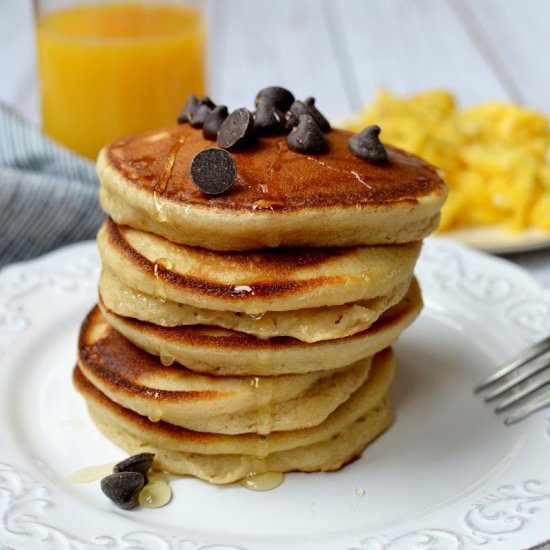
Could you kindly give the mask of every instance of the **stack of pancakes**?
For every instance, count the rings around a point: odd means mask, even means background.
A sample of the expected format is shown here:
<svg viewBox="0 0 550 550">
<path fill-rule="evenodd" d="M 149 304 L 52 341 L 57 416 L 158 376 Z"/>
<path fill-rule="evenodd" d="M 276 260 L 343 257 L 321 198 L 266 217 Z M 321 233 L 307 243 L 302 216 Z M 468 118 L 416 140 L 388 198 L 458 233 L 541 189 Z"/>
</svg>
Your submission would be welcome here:
<svg viewBox="0 0 550 550">
<path fill-rule="evenodd" d="M 130 453 L 154 452 L 156 467 L 174 473 L 191 475 L 219 484 L 266 472 L 335 470 L 360 455 L 366 445 L 387 428 L 392 420 L 387 395 L 395 367 L 390 346 L 419 313 L 423 302 L 413 272 L 423 238 L 436 227 L 447 188 L 430 165 L 402 151 L 387 146 L 388 162 L 379 166 L 354 156 L 346 145 L 351 134 L 336 129 L 327 133 L 328 151 L 314 156 L 292 152 L 280 136 L 260 138 L 247 148 L 231 153 L 238 173 L 234 186 L 224 194 L 208 197 L 190 180 L 189 167 L 196 154 L 213 145 L 187 123 L 119 140 L 102 150 L 98 162 L 101 204 L 110 216 L 97 236 L 103 267 L 99 288 L 99 303 L 82 324 L 74 381 L 101 432 Z"/>
</svg>

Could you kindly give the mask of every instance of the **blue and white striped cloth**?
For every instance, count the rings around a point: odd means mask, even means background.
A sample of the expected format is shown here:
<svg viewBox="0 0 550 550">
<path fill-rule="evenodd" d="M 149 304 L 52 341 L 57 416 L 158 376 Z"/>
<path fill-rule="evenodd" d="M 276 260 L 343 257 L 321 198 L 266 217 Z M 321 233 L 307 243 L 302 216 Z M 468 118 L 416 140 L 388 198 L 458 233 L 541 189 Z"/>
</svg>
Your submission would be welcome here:
<svg viewBox="0 0 550 550">
<path fill-rule="evenodd" d="M 105 216 L 97 203 L 98 182 L 93 163 L 73 153 L 42 134 L 38 128 L 30 124 L 7 106 L 0 104 L 0 267 L 12 262 L 26 260 L 67 244 L 94 237 Z"/>
</svg>

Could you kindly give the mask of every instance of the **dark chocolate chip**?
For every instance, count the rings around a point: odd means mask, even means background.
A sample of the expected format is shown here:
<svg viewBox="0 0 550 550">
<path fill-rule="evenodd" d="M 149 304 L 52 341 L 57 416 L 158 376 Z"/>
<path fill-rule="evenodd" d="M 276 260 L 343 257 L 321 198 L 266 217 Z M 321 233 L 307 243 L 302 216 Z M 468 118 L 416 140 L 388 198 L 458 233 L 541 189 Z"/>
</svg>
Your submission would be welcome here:
<svg viewBox="0 0 550 550">
<path fill-rule="evenodd" d="M 219 105 L 214 108 L 208 117 L 204 122 L 203 127 L 203 136 L 209 140 L 216 141 L 219 130 L 223 122 L 228 115 L 228 108 L 224 105 Z"/>
<path fill-rule="evenodd" d="M 294 101 L 289 110 L 286 114 L 286 130 L 289 131 L 293 128 L 298 125 L 299 121 L 299 117 L 302 115 L 311 115 L 309 108 L 305 103 L 299 100 Z"/>
<path fill-rule="evenodd" d="M 219 130 L 217 142 L 220 148 L 231 150 L 240 148 L 251 142 L 254 136 L 254 123 L 252 114 L 245 108 L 239 108 L 232 112 L 223 122 Z"/>
<path fill-rule="evenodd" d="M 104 494 L 118 506 L 123 509 L 128 510 L 134 508 L 138 505 L 139 494 L 145 483 L 144 477 L 141 473 L 135 472 L 120 472 L 109 475 L 101 480 L 101 488 Z"/>
<path fill-rule="evenodd" d="M 199 101 L 199 105 L 205 105 L 211 109 L 212 111 L 216 106 L 216 104 L 207 96 L 203 96 Z"/>
<path fill-rule="evenodd" d="M 331 130 L 331 127 L 329 122 L 320 111 L 316 108 L 315 103 L 315 97 L 309 97 L 304 100 L 304 102 L 309 109 L 312 115 L 323 132 L 327 132 Z"/>
<path fill-rule="evenodd" d="M 214 148 L 209 148 L 199 152 L 191 161 L 190 170 L 191 179 L 194 184 L 205 193 L 211 195 L 218 195 L 230 189 L 234 182 L 236 177 L 236 166 L 230 153 L 224 149 Z"/>
<path fill-rule="evenodd" d="M 190 93 L 185 104 L 177 119 L 179 123 L 189 122 L 190 117 L 195 111 L 199 105 L 199 99 L 194 95 Z"/>
<path fill-rule="evenodd" d="M 381 164 L 387 161 L 387 153 L 383 145 L 378 138 L 381 130 L 379 126 L 375 125 L 371 125 L 349 139 L 348 144 L 349 148 L 353 154 L 360 158 L 377 164 Z"/>
<path fill-rule="evenodd" d="M 290 109 L 286 114 L 286 130 L 289 131 L 298 124 L 299 118 L 302 114 L 307 114 L 313 117 L 320 129 L 324 132 L 329 131 L 331 128 L 328 121 L 318 110 L 314 105 L 315 99 L 310 97 L 303 101 L 297 100 L 291 105 Z"/>
<path fill-rule="evenodd" d="M 285 124 L 286 122 L 284 113 L 275 107 L 268 101 L 262 98 L 257 105 L 257 109 L 254 118 L 254 127 L 258 135 L 270 135 L 281 134 L 285 132 Z"/>
<path fill-rule="evenodd" d="M 273 86 L 262 89 L 257 95 L 255 99 L 255 105 L 258 106 L 261 100 L 265 100 L 274 107 L 284 112 L 288 110 L 294 101 L 294 97 L 291 92 L 284 88 L 276 86 Z"/>
<path fill-rule="evenodd" d="M 202 128 L 204 123 L 213 111 L 211 107 L 206 104 L 200 104 L 194 112 L 190 116 L 189 121 L 191 125 L 195 128 Z"/>
<path fill-rule="evenodd" d="M 293 128 L 287 137 L 287 141 L 289 148 L 293 151 L 300 153 L 321 153 L 327 150 L 328 144 L 321 130 L 312 116 L 308 114 L 300 115 L 298 125 Z"/>
<path fill-rule="evenodd" d="M 145 484 L 148 481 L 147 474 L 152 464 L 155 454 L 146 452 L 131 456 L 113 466 L 113 473 L 128 472 L 134 472 L 141 473 L 145 479 Z"/>
</svg>

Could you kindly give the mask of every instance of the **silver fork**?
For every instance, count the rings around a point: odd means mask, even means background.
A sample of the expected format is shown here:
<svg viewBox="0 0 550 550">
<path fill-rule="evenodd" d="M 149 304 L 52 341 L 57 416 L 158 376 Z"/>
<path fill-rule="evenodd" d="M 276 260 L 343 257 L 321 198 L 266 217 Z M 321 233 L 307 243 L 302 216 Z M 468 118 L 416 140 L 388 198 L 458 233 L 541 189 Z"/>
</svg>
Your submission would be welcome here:
<svg viewBox="0 0 550 550">
<path fill-rule="evenodd" d="M 517 408 L 512 409 L 510 414 L 505 420 L 505 424 L 512 424 L 521 420 L 537 410 L 550 406 L 550 389 L 539 391 L 550 383 L 550 355 L 546 355 L 550 350 L 550 336 L 524 350 L 475 387 L 474 393 L 485 391 L 485 401 L 498 403 L 494 411 L 498 413 L 510 409 L 521 401 Z"/>
</svg>

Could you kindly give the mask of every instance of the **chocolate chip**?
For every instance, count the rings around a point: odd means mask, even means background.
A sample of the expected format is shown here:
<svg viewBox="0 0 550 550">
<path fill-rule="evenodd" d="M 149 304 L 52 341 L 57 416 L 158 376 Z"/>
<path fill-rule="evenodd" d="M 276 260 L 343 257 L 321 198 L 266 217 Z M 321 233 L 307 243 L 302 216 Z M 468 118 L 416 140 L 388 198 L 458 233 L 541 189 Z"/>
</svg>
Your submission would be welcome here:
<svg viewBox="0 0 550 550">
<path fill-rule="evenodd" d="M 274 107 L 284 112 L 288 110 L 294 101 L 294 97 L 291 92 L 284 88 L 276 86 L 268 87 L 261 90 L 257 95 L 255 99 L 255 105 L 258 106 L 261 100 L 265 100 Z"/>
<path fill-rule="evenodd" d="M 113 473 L 128 472 L 134 472 L 141 473 L 145 479 L 145 483 L 147 483 L 147 474 L 152 464 L 155 454 L 146 452 L 131 456 L 113 466 Z"/>
<path fill-rule="evenodd" d="M 289 148 L 293 151 L 300 153 L 321 153 L 327 150 L 328 144 L 325 139 L 321 130 L 312 116 L 308 114 L 300 115 L 298 125 L 293 128 L 287 137 L 287 141 Z"/>
<path fill-rule="evenodd" d="M 289 131 L 298 124 L 300 115 L 307 114 L 313 117 L 319 127 L 323 131 L 328 131 L 331 129 L 328 121 L 317 109 L 314 104 L 315 99 L 310 97 L 304 101 L 296 100 L 291 106 L 289 112 L 286 113 L 286 129 Z"/>
<path fill-rule="evenodd" d="M 299 117 L 302 115 L 311 115 L 310 111 L 307 105 L 303 102 L 299 100 L 294 101 L 289 110 L 286 114 L 286 130 L 289 131 L 293 128 L 298 125 L 299 121 Z"/>
<path fill-rule="evenodd" d="M 190 115 L 189 120 L 192 127 L 197 128 L 202 128 L 205 121 L 209 117 L 213 110 L 209 105 L 205 104 L 200 104 L 194 112 Z"/>
<path fill-rule="evenodd" d="M 216 104 L 207 96 L 203 96 L 199 101 L 199 105 L 205 105 L 211 109 L 212 111 L 216 106 Z"/>
<path fill-rule="evenodd" d="M 315 103 L 315 97 L 309 97 L 304 100 L 304 102 L 309 109 L 312 115 L 323 132 L 327 132 L 331 130 L 331 127 L 329 122 L 320 111 L 316 108 Z"/>
<path fill-rule="evenodd" d="M 239 108 L 232 112 L 223 122 L 219 130 L 217 142 L 220 148 L 231 150 L 240 148 L 251 142 L 254 136 L 254 123 L 252 114 L 245 108 Z"/>
<path fill-rule="evenodd" d="M 285 133 L 285 117 L 283 112 L 274 106 L 264 98 L 259 100 L 254 118 L 254 127 L 258 135 L 270 135 Z"/>
<path fill-rule="evenodd" d="M 194 95 L 190 93 L 185 104 L 177 119 L 178 123 L 189 122 L 190 117 L 195 111 L 200 104 L 198 98 Z"/>
<path fill-rule="evenodd" d="M 387 153 L 383 145 L 378 138 L 381 130 L 379 126 L 375 125 L 371 125 L 349 139 L 348 144 L 349 148 L 353 154 L 360 158 L 377 164 L 381 164 L 387 161 Z"/>
<path fill-rule="evenodd" d="M 203 136 L 209 140 L 216 141 L 219 130 L 223 122 L 228 115 L 228 108 L 224 105 L 219 105 L 214 108 L 204 122 L 203 127 Z"/>
<path fill-rule="evenodd" d="M 224 149 L 214 148 L 208 148 L 198 153 L 191 162 L 190 169 L 190 174 L 192 182 L 205 193 L 211 195 L 218 195 L 230 189 L 234 182 L 236 177 L 236 166 L 230 153 Z"/>
<path fill-rule="evenodd" d="M 138 505 L 138 500 L 139 494 L 145 483 L 144 477 L 141 473 L 135 472 L 120 472 L 109 475 L 101 480 L 101 488 L 104 494 L 118 506 L 123 509 L 128 510 L 134 508 Z"/>
</svg>

